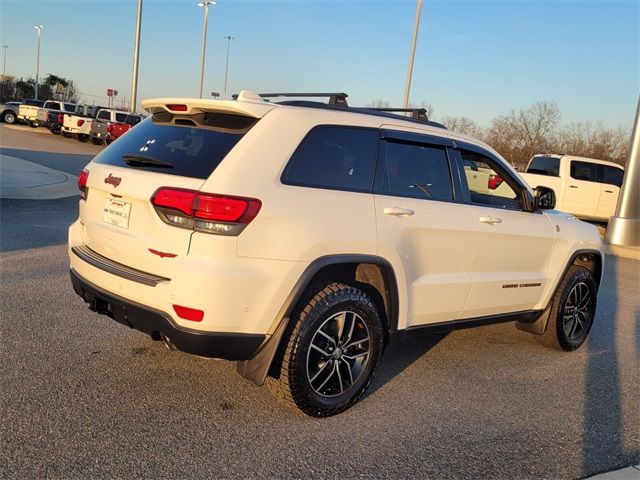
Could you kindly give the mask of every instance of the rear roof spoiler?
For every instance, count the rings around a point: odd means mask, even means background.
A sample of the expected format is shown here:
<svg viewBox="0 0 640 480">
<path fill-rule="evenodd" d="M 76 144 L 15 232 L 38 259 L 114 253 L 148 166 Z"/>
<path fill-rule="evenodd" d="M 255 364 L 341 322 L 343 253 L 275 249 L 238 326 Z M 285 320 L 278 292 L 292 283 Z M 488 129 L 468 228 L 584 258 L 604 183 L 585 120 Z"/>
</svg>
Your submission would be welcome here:
<svg viewBox="0 0 640 480">
<path fill-rule="evenodd" d="M 174 97 L 146 99 L 141 102 L 142 107 L 152 113 L 167 112 L 174 114 L 189 115 L 210 112 L 220 112 L 255 118 L 261 118 L 277 106 L 250 95 L 242 96 L 237 101 L 227 100 L 216 100 L 192 98 L 178 98 Z"/>
</svg>

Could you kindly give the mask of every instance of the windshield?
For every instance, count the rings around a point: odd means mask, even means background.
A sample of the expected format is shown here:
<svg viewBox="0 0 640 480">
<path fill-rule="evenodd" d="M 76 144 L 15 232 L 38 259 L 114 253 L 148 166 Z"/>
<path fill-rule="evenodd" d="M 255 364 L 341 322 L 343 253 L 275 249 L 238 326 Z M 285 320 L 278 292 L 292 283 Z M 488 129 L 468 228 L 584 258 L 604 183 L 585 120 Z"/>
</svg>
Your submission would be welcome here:
<svg viewBox="0 0 640 480">
<path fill-rule="evenodd" d="M 550 176 L 559 176 L 559 169 L 560 159 L 559 157 L 543 156 L 534 156 L 531 161 L 527 169 L 527 173 L 532 173 Z"/>
<path fill-rule="evenodd" d="M 105 164 L 128 168 L 203 179 L 208 178 L 218 165 L 250 128 L 256 123 L 258 119 L 225 114 L 205 114 L 186 116 L 174 119 L 172 114 L 156 114 L 142 122 L 134 129 L 114 143 L 95 158 L 96 163 Z"/>
</svg>

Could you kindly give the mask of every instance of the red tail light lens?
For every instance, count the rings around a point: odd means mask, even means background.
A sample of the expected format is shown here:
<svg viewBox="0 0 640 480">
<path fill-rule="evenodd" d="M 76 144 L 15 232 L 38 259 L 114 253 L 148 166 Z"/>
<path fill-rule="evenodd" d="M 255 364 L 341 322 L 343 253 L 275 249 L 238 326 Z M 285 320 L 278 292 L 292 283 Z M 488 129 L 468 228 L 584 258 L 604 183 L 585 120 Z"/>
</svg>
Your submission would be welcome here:
<svg viewBox="0 0 640 480">
<path fill-rule="evenodd" d="M 492 190 L 496 189 L 502 184 L 504 180 L 499 176 L 494 174 L 489 175 L 488 184 L 488 188 Z"/>
<path fill-rule="evenodd" d="M 62 124 L 64 120 L 64 114 L 60 113 L 57 116 L 57 123 Z"/>
<path fill-rule="evenodd" d="M 179 111 L 186 112 L 188 109 L 187 105 L 181 104 L 168 104 L 166 105 L 167 109 L 168 109 L 172 111 Z"/>
<path fill-rule="evenodd" d="M 261 207 L 261 201 L 253 198 L 235 197 L 211 194 L 206 194 L 195 191 L 161 187 L 152 196 L 151 201 L 162 220 L 171 225 L 192 229 L 203 232 L 224 235 L 238 235 L 257 215 Z"/>
<path fill-rule="evenodd" d="M 80 191 L 80 195 L 82 199 L 86 199 L 88 190 L 87 186 L 87 182 L 89 175 L 89 171 L 85 169 L 83 169 L 80 173 L 78 177 L 78 187 Z"/>
<path fill-rule="evenodd" d="M 85 122 L 86 121 L 82 119 L 78 119 L 80 120 L 77 120 L 77 125 L 78 127 L 82 126 Z"/>
<path fill-rule="evenodd" d="M 195 309 L 187 307 L 177 305 L 173 305 L 174 310 L 179 317 L 188 320 L 199 322 L 203 319 L 204 313 L 202 310 Z"/>
</svg>

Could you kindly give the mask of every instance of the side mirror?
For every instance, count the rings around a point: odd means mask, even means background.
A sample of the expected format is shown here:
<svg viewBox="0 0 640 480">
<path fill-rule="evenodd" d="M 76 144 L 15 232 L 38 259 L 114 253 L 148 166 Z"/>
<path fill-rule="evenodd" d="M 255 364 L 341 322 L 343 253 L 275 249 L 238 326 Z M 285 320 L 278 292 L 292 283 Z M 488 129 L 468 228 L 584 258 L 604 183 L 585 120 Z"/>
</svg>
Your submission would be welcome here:
<svg viewBox="0 0 640 480">
<path fill-rule="evenodd" d="M 534 199 L 536 209 L 554 209 L 556 204 L 556 196 L 554 190 L 549 187 L 539 186 L 534 189 L 535 197 L 535 201 Z"/>
</svg>

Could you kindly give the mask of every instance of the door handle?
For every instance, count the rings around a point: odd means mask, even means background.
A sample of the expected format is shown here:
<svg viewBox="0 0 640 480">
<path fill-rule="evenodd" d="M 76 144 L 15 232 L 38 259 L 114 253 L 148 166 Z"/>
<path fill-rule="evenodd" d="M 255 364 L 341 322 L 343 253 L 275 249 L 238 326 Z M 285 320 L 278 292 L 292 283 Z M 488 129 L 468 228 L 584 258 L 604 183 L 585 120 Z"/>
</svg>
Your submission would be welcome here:
<svg viewBox="0 0 640 480">
<path fill-rule="evenodd" d="M 569 185 L 569 188 L 578 188 L 578 186 L 573 185 Z"/>
<path fill-rule="evenodd" d="M 607 193 L 615 193 L 613 191 L 609 190 L 603 190 Z"/>
<path fill-rule="evenodd" d="M 482 223 L 493 224 L 497 224 L 502 223 L 502 219 L 496 217 L 488 216 L 481 216 L 478 220 Z"/>
<path fill-rule="evenodd" d="M 410 209 L 398 207 L 385 207 L 383 212 L 387 215 L 398 216 L 407 216 L 414 215 L 414 211 Z"/>
</svg>

